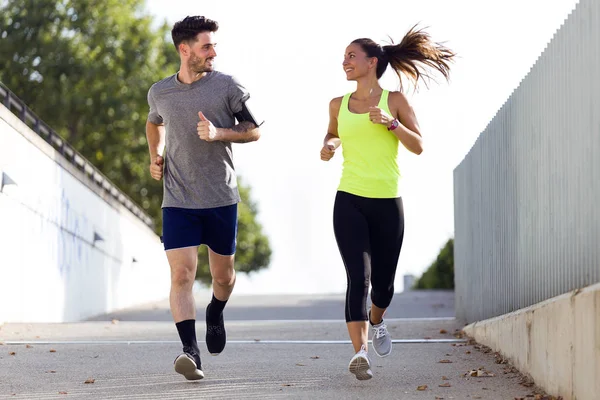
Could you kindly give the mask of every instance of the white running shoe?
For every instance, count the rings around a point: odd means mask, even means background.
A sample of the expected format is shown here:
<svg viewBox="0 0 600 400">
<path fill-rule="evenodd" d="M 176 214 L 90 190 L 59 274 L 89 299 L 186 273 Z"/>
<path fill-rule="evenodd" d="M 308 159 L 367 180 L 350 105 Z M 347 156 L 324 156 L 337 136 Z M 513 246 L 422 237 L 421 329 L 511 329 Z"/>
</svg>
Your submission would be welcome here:
<svg viewBox="0 0 600 400">
<path fill-rule="evenodd" d="M 184 353 L 177 357 L 174 363 L 174 367 L 176 372 L 183 375 L 187 380 L 198 380 L 204 378 L 204 374 L 199 363 L 199 356 L 197 359 L 198 361 L 194 360 L 194 354 Z"/>
<path fill-rule="evenodd" d="M 370 368 L 370 363 L 366 349 L 367 348 L 363 345 L 360 351 L 356 353 L 350 362 L 348 368 L 351 373 L 355 375 L 358 380 L 367 380 L 372 378 L 373 374 Z"/>
</svg>

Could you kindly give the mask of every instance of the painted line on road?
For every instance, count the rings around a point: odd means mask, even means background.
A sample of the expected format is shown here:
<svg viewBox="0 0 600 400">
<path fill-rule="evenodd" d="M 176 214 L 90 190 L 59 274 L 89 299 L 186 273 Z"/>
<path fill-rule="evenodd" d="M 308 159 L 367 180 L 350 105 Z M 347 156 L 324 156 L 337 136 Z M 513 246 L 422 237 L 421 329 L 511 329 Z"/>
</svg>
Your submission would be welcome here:
<svg viewBox="0 0 600 400">
<path fill-rule="evenodd" d="M 21 341 L 4 341 L 4 345 L 83 345 L 104 344 L 108 345 L 123 344 L 127 345 L 144 344 L 180 344 L 180 341 L 174 340 L 84 340 L 62 341 L 31 341 L 23 340 Z M 230 340 L 226 342 L 229 344 L 351 344 L 351 340 L 258 340 Z M 393 339 L 392 342 L 400 344 L 416 344 L 439 343 L 466 343 L 465 339 Z M 198 341 L 198 343 L 206 343 L 203 341 Z M 373 343 L 370 339 L 368 343 Z"/>
<path fill-rule="evenodd" d="M 293 319 L 289 320 L 281 319 L 275 319 L 269 320 L 265 319 L 255 320 L 242 320 L 230 319 L 226 322 L 233 323 L 270 323 L 268 324 L 277 323 L 345 323 L 347 322 L 343 319 Z M 429 317 L 427 318 L 385 318 L 386 323 L 388 324 L 392 322 L 425 322 L 448 321 L 456 321 L 456 317 Z"/>
</svg>

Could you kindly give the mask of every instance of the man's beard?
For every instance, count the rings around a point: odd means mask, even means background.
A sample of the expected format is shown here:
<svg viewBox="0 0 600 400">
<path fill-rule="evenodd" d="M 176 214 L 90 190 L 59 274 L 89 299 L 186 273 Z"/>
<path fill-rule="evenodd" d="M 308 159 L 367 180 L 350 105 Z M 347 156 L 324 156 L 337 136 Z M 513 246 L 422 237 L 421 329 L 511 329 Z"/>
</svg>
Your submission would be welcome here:
<svg viewBox="0 0 600 400">
<path fill-rule="evenodd" d="M 188 65 L 189 69 L 190 69 L 196 73 L 199 74 L 206 72 L 209 72 L 213 70 L 213 66 L 208 66 L 206 65 L 206 61 L 212 61 L 214 64 L 214 58 L 208 58 L 204 60 L 198 57 L 195 56 L 189 60 Z"/>
</svg>

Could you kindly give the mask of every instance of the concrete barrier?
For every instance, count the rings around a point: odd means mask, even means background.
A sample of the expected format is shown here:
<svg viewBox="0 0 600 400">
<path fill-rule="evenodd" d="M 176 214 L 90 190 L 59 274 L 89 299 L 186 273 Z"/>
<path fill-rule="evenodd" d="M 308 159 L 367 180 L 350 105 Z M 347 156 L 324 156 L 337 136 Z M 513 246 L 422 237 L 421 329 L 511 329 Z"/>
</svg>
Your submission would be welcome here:
<svg viewBox="0 0 600 400">
<path fill-rule="evenodd" d="M 91 176 L 78 169 L 5 107 L 0 104 L 0 324 L 4 322 L 57 322 L 78 321 L 94 315 L 167 297 L 170 283 L 168 264 L 159 239 L 152 229 L 95 182 Z"/>
<path fill-rule="evenodd" d="M 473 323 L 464 328 L 465 333 L 479 343 L 499 352 L 522 372 L 530 375 L 538 386 L 555 396 L 561 396 L 566 400 L 600 400 L 600 283 L 559 296 L 520 310 L 497 317 Z"/>
</svg>

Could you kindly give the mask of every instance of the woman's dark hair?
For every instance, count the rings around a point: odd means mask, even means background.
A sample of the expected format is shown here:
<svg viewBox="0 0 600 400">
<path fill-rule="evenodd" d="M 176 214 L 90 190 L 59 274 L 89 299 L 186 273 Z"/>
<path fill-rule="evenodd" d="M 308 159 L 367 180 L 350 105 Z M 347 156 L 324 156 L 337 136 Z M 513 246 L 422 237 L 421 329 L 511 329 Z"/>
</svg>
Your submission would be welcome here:
<svg viewBox="0 0 600 400">
<path fill-rule="evenodd" d="M 177 22 L 176 22 L 171 32 L 173 42 L 177 50 L 181 43 L 195 39 L 198 34 L 204 32 L 216 32 L 218 29 L 218 24 L 215 20 L 208 19 L 203 16 L 189 16 L 182 20 Z"/>
<path fill-rule="evenodd" d="M 400 80 L 400 86 L 402 90 L 402 72 L 416 87 L 419 79 L 424 80 L 423 78 L 434 79 L 429 75 L 426 67 L 432 68 L 438 71 L 448 80 L 450 70 L 449 63 L 456 54 L 441 44 L 432 41 L 429 35 L 421 29 L 416 29 L 416 24 L 407 33 L 399 44 L 394 44 L 381 46 L 372 40 L 367 38 L 356 39 L 352 43 L 360 45 L 368 57 L 376 57 L 378 61 L 376 72 L 377 79 L 381 78 L 389 64 L 393 68 Z"/>
</svg>

